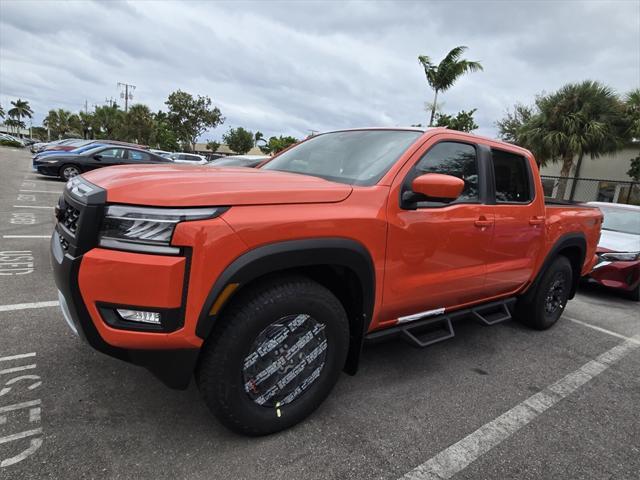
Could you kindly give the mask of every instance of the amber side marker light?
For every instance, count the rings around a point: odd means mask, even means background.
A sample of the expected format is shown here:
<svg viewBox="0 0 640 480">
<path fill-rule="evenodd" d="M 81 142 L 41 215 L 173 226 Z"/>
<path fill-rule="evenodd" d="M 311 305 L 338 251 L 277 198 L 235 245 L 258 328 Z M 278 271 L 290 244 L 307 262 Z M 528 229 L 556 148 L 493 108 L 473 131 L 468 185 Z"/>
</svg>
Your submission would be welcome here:
<svg viewBox="0 0 640 480">
<path fill-rule="evenodd" d="M 217 298 L 209 311 L 209 315 L 216 315 L 222 306 L 230 296 L 237 288 L 240 285 L 237 283 L 231 283 L 226 286 Z"/>
</svg>

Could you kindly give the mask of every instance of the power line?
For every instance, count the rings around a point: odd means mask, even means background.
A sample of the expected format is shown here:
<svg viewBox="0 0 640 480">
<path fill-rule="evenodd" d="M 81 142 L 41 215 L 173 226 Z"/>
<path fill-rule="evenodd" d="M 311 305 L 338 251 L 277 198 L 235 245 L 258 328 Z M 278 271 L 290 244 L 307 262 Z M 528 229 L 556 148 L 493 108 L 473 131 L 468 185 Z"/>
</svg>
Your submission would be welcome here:
<svg viewBox="0 0 640 480">
<path fill-rule="evenodd" d="M 125 112 L 129 111 L 128 110 L 128 101 L 133 99 L 133 91 L 135 90 L 136 86 L 134 85 L 121 82 L 118 82 L 117 86 L 120 88 L 124 87 L 124 92 L 121 91 L 120 96 L 122 98 L 124 98 L 125 102 Z"/>
</svg>

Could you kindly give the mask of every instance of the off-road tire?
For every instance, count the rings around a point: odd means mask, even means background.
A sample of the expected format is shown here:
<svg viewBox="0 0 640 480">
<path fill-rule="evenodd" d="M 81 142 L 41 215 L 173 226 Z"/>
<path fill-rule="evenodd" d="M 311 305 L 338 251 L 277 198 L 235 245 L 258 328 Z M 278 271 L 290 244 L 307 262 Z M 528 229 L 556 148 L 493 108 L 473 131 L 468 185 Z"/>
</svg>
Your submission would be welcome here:
<svg viewBox="0 0 640 480">
<path fill-rule="evenodd" d="M 528 292 L 518 300 L 516 307 L 516 319 L 527 326 L 540 330 L 548 329 L 556 323 L 564 311 L 572 285 L 573 277 L 573 271 L 569 260 L 563 256 L 558 256 L 543 274 L 536 286 L 534 291 Z"/>
<path fill-rule="evenodd" d="M 80 174 L 81 172 L 80 168 L 75 165 L 68 164 L 64 164 L 59 170 L 59 176 L 62 180 L 67 181 L 76 176 Z M 71 176 L 70 172 L 72 171 L 77 172 Z"/>
<path fill-rule="evenodd" d="M 251 287 L 248 292 L 241 292 L 219 319 L 210 336 L 204 343 L 196 371 L 196 381 L 207 405 L 220 422 L 235 432 L 253 436 L 270 434 L 293 426 L 312 413 L 326 398 L 336 383 L 345 364 L 349 340 L 349 324 L 344 308 L 337 298 L 325 287 L 303 276 L 288 276 L 275 278 Z M 250 395 L 245 382 L 245 376 L 248 355 L 252 354 L 258 337 L 280 319 L 303 314 L 311 317 L 316 322 L 324 325 L 323 333 L 326 340 L 322 366 L 319 375 L 293 400 L 285 405 L 260 406 Z M 285 356 L 274 351 L 268 355 Z"/>
</svg>

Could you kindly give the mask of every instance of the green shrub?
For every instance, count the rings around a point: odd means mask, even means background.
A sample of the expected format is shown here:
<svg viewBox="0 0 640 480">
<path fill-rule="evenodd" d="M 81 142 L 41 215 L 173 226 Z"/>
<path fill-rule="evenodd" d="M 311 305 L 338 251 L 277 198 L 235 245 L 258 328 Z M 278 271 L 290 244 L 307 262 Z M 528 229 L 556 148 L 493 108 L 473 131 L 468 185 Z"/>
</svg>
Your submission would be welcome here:
<svg viewBox="0 0 640 480">
<path fill-rule="evenodd" d="M 11 147 L 22 148 L 23 146 L 24 145 L 19 142 L 14 140 L 0 139 L 0 145 L 5 146 Z"/>
</svg>

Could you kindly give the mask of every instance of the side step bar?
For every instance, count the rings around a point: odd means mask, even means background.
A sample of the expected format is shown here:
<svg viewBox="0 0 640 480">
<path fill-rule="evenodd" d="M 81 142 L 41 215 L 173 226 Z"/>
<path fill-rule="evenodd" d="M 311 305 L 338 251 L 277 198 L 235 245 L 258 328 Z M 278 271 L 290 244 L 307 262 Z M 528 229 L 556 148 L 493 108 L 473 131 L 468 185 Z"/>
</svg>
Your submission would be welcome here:
<svg viewBox="0 0 640 480">
<path fill-rule="evenodd" d="M 465 317 L 471 316 L 484 325 L 490 326 L 511 319 L 515 298 L 507 299 L 444 314 L 417 319 L 408 323 L 399 324 L 389 328 L 372 332 L 366 335 L 365 340 L 370 344 L 399 336 L 416 347 L 423 348 L 438 342 L 446 340 L 455 336 L 452 321 Z"/>
</svg>

